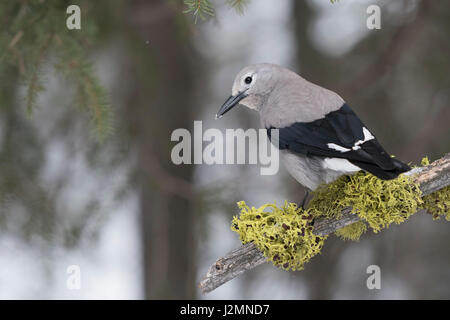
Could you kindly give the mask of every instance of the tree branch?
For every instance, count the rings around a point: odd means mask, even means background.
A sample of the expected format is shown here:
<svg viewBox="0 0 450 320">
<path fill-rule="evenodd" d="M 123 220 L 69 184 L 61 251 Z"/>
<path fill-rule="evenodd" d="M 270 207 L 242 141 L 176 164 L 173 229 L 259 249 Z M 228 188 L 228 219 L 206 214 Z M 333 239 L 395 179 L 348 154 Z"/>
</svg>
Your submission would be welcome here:
<svg viewBox="0 0 450 320">
<path fill-rule="evenodd" d="M 223 257 L 219 258 L 210 268 L 199 284 L 200 289 L 204 294 L 209 292 L 229 281 L 248 270 L 249 270 L 267 261 L 260 250 L 251 242 L 233 250 Z M 450 185 L 450 152 L 442 158 L 425 167 L 416 168 L 405 174 L 414 176 L 414 182 L 419 184 L 423 195 L 427 195 Z M 339 229 L 359 221 L 359 217 L 351 212 L 351 207 L 343 208 L 341 218 L 337 220 L 333 220 L 322 218 L 315 221 L 314 226 L 314 233 L 321 236 L 327 235 L 332 233 Z"/>
</svg>

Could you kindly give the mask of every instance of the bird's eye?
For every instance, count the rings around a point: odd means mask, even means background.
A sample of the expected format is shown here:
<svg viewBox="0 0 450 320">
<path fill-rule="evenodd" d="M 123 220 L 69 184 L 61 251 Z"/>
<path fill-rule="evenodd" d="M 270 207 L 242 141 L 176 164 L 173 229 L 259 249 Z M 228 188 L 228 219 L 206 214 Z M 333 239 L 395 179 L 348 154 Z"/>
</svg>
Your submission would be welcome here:
<svg viewBox="0 0 450 320">
<path fill-rule="evenodd" d="M 245 81 L 246 84 L 250 84 L 252 81 L 252 77 L 248 76 L 249 77 L 246 77 L 244 81 Z"/>
</svg>

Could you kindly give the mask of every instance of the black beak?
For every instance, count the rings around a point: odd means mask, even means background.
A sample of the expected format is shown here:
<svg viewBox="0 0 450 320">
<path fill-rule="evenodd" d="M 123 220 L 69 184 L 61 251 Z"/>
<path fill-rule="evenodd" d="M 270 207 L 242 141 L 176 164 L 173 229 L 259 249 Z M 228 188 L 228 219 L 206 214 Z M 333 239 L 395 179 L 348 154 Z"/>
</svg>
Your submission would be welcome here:
<svg viewBox="0 0 450 320">
<path fill-rule="evenodd" d="M 221 118 L 221 117 L 235 106 L 243 99 L 248 96 L 245 92 L 246 91 L 244 91 L 239 93 L 235 96 L 230 96 L 222 106 L 219 111 L 216 115 L 216 119 Z"/>
</svg>

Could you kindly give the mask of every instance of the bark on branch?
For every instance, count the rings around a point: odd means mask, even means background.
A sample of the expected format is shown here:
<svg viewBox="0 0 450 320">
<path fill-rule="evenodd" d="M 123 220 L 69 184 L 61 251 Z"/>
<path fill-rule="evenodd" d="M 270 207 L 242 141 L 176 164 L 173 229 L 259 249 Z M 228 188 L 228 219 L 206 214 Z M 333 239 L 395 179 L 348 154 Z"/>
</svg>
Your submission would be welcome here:
<svg viewBox="0 0 450 320">
<path fill-rule="evenodd" d="M 199 284 L 202 293 L 208 293 L 246 271 L 251 269 L 267 261 L 260 250 L 251 242 L 233 250 L 226 255 L 218 259 L 208 270 L 206 274 Z M 419 184 L 423 195 L 427 195 L 450 185 L 450 152 L 442 158 L 425 167 L 416 168 L 405 174 L 414 176 L 414 181 Z M 337 220 L 324 219 L 318 219 L 314 224 L 314 233 L 321 236 L 330 234 L 339 229 L 359 221 L 359 217 L 351 212 L 351 208 L 343 208 L 341 218 Z"/>
</svg>

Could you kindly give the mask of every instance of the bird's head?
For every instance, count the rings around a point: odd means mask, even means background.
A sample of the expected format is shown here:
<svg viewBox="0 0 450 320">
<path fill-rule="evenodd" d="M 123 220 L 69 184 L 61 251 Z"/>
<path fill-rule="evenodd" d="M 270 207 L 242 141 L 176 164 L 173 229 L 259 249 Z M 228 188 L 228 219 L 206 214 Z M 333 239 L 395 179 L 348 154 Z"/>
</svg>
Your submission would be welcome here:
<svg viewBox="0 0 450 320">
<path fill-rule="evenodd" d="M 277 72 L 285 69 L 277 65 L 265 63 L 261 63 L 248 66 L 244 68 L 237 74 L 232 87 L 232 94 L 222 106 L 216 116 L 216 118 L 220 118 L 227 112 L 237 105 L 240 104 L 252 109 L 259 111 L 266 100 L 268 96 L 275 86 L 279 77 L 284 72 Z"/>
</svg>

